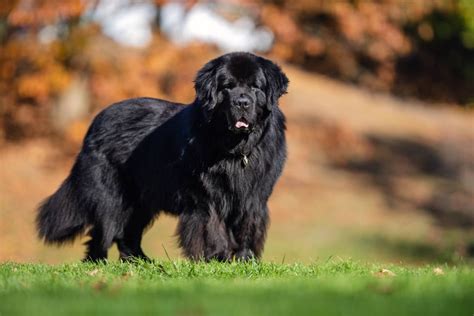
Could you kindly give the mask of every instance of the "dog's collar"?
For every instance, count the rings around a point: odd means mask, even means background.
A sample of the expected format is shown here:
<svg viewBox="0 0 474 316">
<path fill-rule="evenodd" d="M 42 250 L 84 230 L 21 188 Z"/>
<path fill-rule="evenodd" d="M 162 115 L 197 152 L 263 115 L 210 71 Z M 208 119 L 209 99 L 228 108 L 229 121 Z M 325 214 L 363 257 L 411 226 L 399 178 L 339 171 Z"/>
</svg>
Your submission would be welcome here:
<svg viewBox="0 0 474 316">
<path fill-rule="evenodd" d="M 245 145 L 240 152 L 241 160 L 242 167 L 245 168 L 249 163 L 249 157 L 251 154 L 251 152 L 252 148 L 247 148 L 247 151 L 245 151 L 246 147 Z M 248 142 L 251 135 L 250 134 L 248 139 L 247 137 L 246 145 L 247 145 Z M 258 141 L 254 146 L 258 145 L 260 141 Z"/>
<path fill-rule="evenodd" d="M 262 129 L 254 130 L 250 133 L 245 141 L 245 145 L 242 146 L 240 150 L 237 150 L 230 153 L 230 155 L 234 157 L 234 159 L 236 158 L 240 159 L 242 167 L 244 168 L 248 165 L 250 161 L 249 158 L 252 154 L 252 150 L 260 144 L 264 137 L 269 127 L 268 124 Z M 252 141 L 253 145 L 248 146 L 249 141 L 251 137 L 257 137 L 257 141 Z"/>
<path fill-rule="evenodd" d="M 244 146 L 240 152 L 241 162 L 243 168 L 245 168 L 249 163 L 249 158 L 252 153 L 252 150 L 260 144 L 266 131 L 268 127 L 266 125 L 265 129 L 260 131 L 259 134 L 257 142 L 252 146 L 249 148 L 246 146 Z M 253 132 L 249 134 L 249 136 L 246 141 L 246 145 L 247 145 L 248 142 L 254 131 Z M 247 148 L 247 151 L 244 150 Z"/>
<path fill-rule="evenodd" d="M 242 157 L 242 167 L 244 168 L 248 165 L 249 161 L 248 156 L 250 155 L 248 154 L 241 153 Z"/>
</svg>

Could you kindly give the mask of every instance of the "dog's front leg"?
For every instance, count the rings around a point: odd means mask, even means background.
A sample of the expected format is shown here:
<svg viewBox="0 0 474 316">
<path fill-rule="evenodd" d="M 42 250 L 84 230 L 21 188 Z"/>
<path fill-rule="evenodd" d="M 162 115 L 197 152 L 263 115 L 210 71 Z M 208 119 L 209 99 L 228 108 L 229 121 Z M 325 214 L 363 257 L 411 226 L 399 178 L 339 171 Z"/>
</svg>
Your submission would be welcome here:
<svg viewBox="0 0 474 316">
<path fill-rule="evenodd" d="M 177 228 L 177 233 L 179 240 L 179 244 L 182 249 L 184 256 L 195 261 L 204 259 L 205 239 L 205 227 L 206 225 L 203 214 L 200 214 L 196 212 L 185 212 L 180 215 Z"/>
<path fill-rule="evenodd" d="M 227 231 L 225 224 L 213 209 L 208 212 L 200 211 L 195 211 L 181 214 L 178 225 L 179 243 L 183 250 L 185 256 L 194 260 L 204 260 L 209 261 L 214 259 L 220 261 L 227 261 L 231 259 L 232 254 L 229 243 Z"/>
<path fill-rule="evenodd" d="M 263 207 L 254 209 L 250 211 L 246 211 L 240 222 L 233 227 L 233 231 L 238 248 L 233 257 L 237 260 L 250 260 L 256 258 L 260 258 L 263 251 L 267 228 L 268 220 L 268 209 L 266 205 Z"/>
</svg>

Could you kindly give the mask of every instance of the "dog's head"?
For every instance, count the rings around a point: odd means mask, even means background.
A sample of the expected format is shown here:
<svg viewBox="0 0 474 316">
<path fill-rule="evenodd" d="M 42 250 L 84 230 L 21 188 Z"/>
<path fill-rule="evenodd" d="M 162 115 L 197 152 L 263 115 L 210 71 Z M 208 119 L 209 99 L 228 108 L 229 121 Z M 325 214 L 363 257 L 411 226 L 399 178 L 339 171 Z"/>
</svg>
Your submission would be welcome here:
<svg viewBox="0 0 474 316">
<path fill-rule="evenodd" d="M 278 100 L 286 91 L 288 84 L 288 80 L 286 76 L 276 64 L 269 60 L 249 53 L 229 53 L 209 62 L 198 72 L 195 82 L 195 87 L 198 101 L 202 108 L 206 120 L 210 121 L 215 118 L 224 121 L 228 130 L 237 133 L 248 133 L 260 123 L 264 117 L 268 116 L 274 108 L 278 106 Z"/>
</svg>

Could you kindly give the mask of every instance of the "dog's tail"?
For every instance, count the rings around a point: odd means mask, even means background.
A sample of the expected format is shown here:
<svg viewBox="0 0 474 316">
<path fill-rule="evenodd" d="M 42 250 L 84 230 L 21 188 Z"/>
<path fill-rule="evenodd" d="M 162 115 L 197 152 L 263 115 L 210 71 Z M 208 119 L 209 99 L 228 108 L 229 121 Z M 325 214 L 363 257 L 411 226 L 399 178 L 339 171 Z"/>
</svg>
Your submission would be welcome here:
<svg viewBox="0 0 474 316">
<path fill-rule="evenodd" d="M 62 184 L 56 192 L 48 198 L 40 205 L 36 219 L 37 228 L 39 237 L 47 244 L 60 244 L 74 240 L 78 236 L 84 233 L 87 226 L 87 210 L 84 209 L 84 201 L 81 202 L 77 195 L 79 193 L 75 190 L 73 180 L 70 175 Z"/>
</svg>

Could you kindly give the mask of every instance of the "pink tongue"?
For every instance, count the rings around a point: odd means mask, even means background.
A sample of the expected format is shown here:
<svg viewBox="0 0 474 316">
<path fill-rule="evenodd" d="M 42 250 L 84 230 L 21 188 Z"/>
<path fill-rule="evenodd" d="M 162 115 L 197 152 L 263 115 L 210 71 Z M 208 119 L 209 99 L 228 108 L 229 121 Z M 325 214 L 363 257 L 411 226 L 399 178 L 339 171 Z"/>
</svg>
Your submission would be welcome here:
<svg viewBox="0 0 474 316">
<path fill-rule="evenodd" d="M 240 128 L 243 127 L 248 128 L 249 125 L 246 123 L 241 121 L 237 121 L 235 125 L 236 128 Z"/>
</svg>

